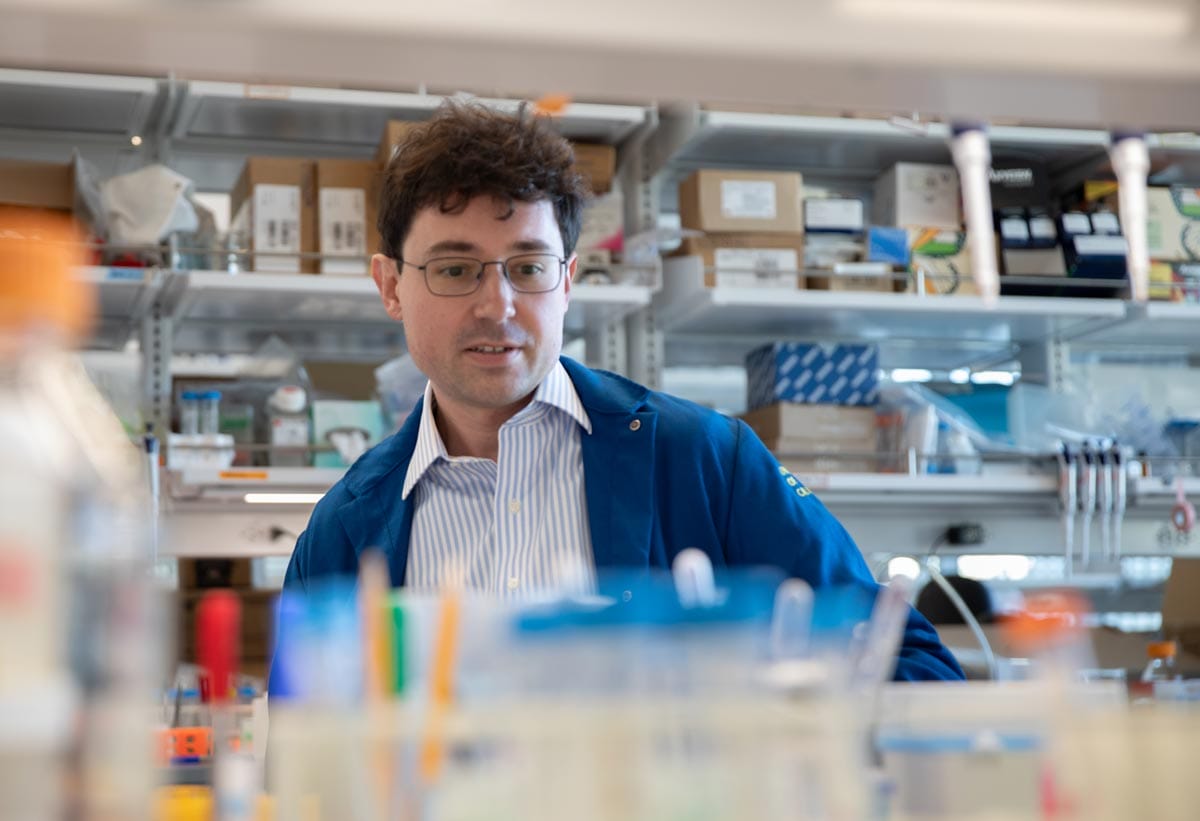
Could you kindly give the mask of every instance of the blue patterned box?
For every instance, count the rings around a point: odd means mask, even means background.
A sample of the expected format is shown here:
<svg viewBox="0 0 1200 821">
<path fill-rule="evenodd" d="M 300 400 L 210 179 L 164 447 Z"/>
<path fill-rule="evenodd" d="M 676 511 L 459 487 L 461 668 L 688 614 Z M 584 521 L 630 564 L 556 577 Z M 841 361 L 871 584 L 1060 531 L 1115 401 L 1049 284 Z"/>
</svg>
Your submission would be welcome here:
<svg viewBox="0 0 1200 821">
<path fill-rule="evenodd" d="M 873 406 L 878 399 L 878 346 L 872 345 L 811 344 L 807 343 L 775 343 L 756 349 L 747 355 L 748 409 L 763 407 L 779 401 L 815 404 L 829 404 L 853 406 Z"/>
</svg>

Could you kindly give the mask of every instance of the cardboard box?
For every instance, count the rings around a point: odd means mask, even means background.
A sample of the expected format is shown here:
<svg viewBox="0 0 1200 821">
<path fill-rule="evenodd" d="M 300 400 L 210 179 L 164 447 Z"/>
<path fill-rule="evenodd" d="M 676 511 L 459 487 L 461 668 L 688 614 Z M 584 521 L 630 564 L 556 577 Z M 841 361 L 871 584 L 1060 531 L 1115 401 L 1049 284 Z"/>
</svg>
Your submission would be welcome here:
<svg viewBox="0 0 1200 821">
<path fill-rule="evenodd" d="M 1187 303 L 1200 303 L 1200 263 L 1162 262 L 1152 262 L 1150 269 L 1150 281 L 1149 298 L 1153 300 Z"/>
<path fill-rule="evenodd" d="M 1152 187 L 1147 189 L 1148 243 L 1151 260 L 1170 262 L 1200 260 L 1200 188 L 1180 186 Z"/>
<path fill-rule="evenodd" d="M 247 264 L 249 270 L 265 272 L 316 273 L 318 269 L 316 256 L 303 257 L 299 254 L 315 254 L 318 249 L 316 199 L 315 164 L 311 159 L 252 157 L 247 160 L 240 177 L 231 193 L 231 232 L 238 237 L 239 244 L 253 252 Z"/>
<path fill-rule="evenodd" d="M 1043 165 L 1039 163 L 1025 160 L 993 159 L 990 172 L 990 188 L 993 211 L 1011 208 L 1044 208 L 1049 205 L 1051 197 L 1049 180 Z"/>
<path fill-rule="evenodd" d="M 958 230 L 962 225 L 961 196 L 957 172 L 952 166 L 908 163 L 898 163 L 877 179 L 874 187 L 873 216 L 872 223 L 880 225 L 902 227 L 934 227 Z"/>
<path fill-rule="evenodd" d="M 704 280 L 706 287 L 753 287 L 793 289 L 804 288 L 805 278 L 802 273 L 804 258 L 804 235 L 740 233 L 685 237 L 675 256 L 697 256 L 702 257 L 705 269 Z"/>
<path fill-rule="evenodd" d="M 614 190 L 598 197 L 588 204 L 583 211 L 580 234 L 577 243 L 576 250 L 581 253 L 596 250 L 607 250 L 613 258 L 619 258 L 623 249 L 624 237 L 624 202 L 620 190 Z"/>
<path fill-rule="evenodd" d="M 49 209 L 59 211 L 74 212 L 76 191 L 73 164 L 26 162 L 0 159 L 0 204 Z"/>
<path fill-rule="evenodd" d="M 792 458 L 787 459 L 787 467 L 802 480 L 814 474 L 839 473 L 870 473 L 877 472 L 875 463 L 873 459 L 850 456 L 831 455 L 827 456 Z M 789 452 L 787 444 L 771 448 L 773 452 L 786 456 Z M 804 452 L 797 450 L 790 450 L 794 453 Z"/>
<path fill-rule="evenodd" d="M 366 160 L 320 159 L 316 163 L 318 249 L 322 255 L 318 271 L 325 274 L 366 275 L 369 271 L 368 257 L 379 250 L 380 240 L 376 225 L 378 180 L 380 172 L 375 162 Z"/>
<path fill-rule="evenodd" d="M 807 279 L 807 285 L 810 290 L 817 290 L 841 292 L 870 292 L 891 293 L 895 291 L 898 280 L 890 265 L 877 263 L 838 263 L 828 274 L 818 275 L 810 274 Z"/>
<path fill-rule="evenodd" d="M 947 230 L 934 227 L 908 228 L 910 264 L 910 274 L 906 288 L 906 293 L 920 293 L 937 295 L 976 296 L 978 292 L 973 277 L 966 234 L 959 230 Z"/>
<path fill-rule="evenodd" d="M 741 417 L 764 442 L 784 440 L 815 440 L 840 444 L 869 444 L 870 451 L 874 450 L 876 435 L 876 413 L 870 408 L 804 404 L 792 402 L 777 402 L 745 413 Z"/>
<path fill-rule="evenodd" d="M 780 401 L 855 406 L 873 406 L 878 400 L 878 347 L 874 345 L 834 345 L 778 342 L 755 349 L 747 355 L 746 364 L 747 371 L 748 409 L 754 410 Z"/>
<path fill-rule="evenodd" d="M 804 229 L 802 213 L 803 183 L 800 173 L 739 171 L 712 169 L 700 169 L 681 182 L 679 190 L 679 212 L 682 227 L 708 232 L 757 232 L 802 234 Z"/>
<path fill-rule="evenodd" d="M 611 191 L 616 171 L 616 147 L 609 145 L 586 143 L 573 143 L 576 169 L 587 179 L 594 194 L 601 195 Z"/>
<path fill-rule="evenodd" d="M 1165 586 L 1162 608 L 1162 633 L 1166 638 L 1178 640 L 1181 650 L 1200 657 L 1200 559 L 1177 557 L 1173 559 L 1171 572 Z"/>
<path fill-rule="evenodd" d="M 386 123 L 375 157 L 375 163 L 381 171 L 385 168 L 396 153 L 398 144 L 412 129 L 420 125 L 421 122 L 397 120 L 391 120 Z"/>
<path fill-rule="evenodd" d="M 805 229 L 806 233 L 823 232 L 857 234 L 865 231 L 865 209 L 862 199 L 833 197 L 817 198 L 808 197 L 803 202 Z"/>
<path fill-rule="evenodd" d="M 251 558 L 179 558 L 178 563 L 179 590 L 183 591 L 221 588 L 240 589 L 249 589 L 252 585 Z"/>
<path fill-rule="evenodd" d="M 241 610 L 240 633 L 239 672 L 247 672 L 245 664 L 258 664 L 272 655 L 275 631 L 276 607 L 279 592 L 272 590 L 242 590 L 237 592 Z M 178 646 L 181 659 L 194 662 L 196 656 L 196 614 L 204 592 L 181 592 L 178 597 Z"/>
</svg>

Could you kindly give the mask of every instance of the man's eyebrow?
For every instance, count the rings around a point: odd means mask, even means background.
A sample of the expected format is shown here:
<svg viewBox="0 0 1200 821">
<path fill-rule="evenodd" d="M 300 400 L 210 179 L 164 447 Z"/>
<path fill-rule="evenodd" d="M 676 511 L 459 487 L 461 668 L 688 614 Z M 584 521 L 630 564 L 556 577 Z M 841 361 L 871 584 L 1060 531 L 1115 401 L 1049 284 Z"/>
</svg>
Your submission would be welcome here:
<svg viewBox="0 0 1200 821">
<path fill-rule="evenodd" d="M 545 251 L 552 250 L 551 245 L 545 241 L 540 239 L 523 239 L 515 241 L 511 244 L 510 249 L 518 251 Z"/>
<path fill-rule="evenodd" d="M 469 253 L 479 251 L 478 246 L 471 242 L 463 240 L 443 240 L 436 243 L 428 249 L 427 254 L 430 256 L 441 253 Z"/>
</svg>

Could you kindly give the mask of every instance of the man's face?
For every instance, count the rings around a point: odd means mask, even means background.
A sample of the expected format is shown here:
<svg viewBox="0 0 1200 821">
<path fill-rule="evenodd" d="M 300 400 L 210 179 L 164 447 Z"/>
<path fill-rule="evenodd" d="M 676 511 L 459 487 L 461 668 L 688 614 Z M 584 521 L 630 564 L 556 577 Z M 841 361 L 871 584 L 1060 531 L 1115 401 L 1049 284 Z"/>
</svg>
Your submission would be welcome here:
<svg viewBox="0 0 1200 821">
<path fill-rule="evenodd" d="M 403 322 L 408 350 L 418 367 L 430 378 L 440 407 L 451 412 L 458 408 L 514 412 L 524 405 L 556 362 L 561 351 L 563 324 L 576 259 L 573 255 L 557 288 L 543 293 L 515 292 L 498 265 L 486 265 L 478 290 L 465 296 L 439 296 L 431 292 L 419 267 L 435 257 L 472 257 L 485 262 L 501 261 L 518 254 L 544 252 L 563 257 L 563 244 L 550 202 L 509 203 L 482 196 L 471 200 L 462 212 L 449 214 L 429 206 L 416 214 L 402 250 L 404 266 L 377 255 L 372 261 L 372 272 L 390 316 Z"/>
</svg>

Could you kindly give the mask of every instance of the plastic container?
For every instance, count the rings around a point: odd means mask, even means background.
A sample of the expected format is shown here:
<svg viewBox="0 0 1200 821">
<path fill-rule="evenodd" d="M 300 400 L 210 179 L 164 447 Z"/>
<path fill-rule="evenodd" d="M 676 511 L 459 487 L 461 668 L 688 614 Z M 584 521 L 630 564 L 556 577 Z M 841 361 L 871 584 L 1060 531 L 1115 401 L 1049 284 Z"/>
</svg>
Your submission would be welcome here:
<svg viewBox="0 0 1200 821">
<path fill-rule="evenodd" d="M 195 436 L 200 433 L 200 392 L 194 391 L 183 391 L 180 398 L 180 434 Z"/>
<path fill-rule="evenodd" d="M 1149 660 L 1141 676 L 1141 682 L 1146 685 L 1161 681 L 1174 681 L 1181 678 L 1176 662 L 1177 644 L 1174 640 L 1150 643 L 1147 649 Z"/>
<path fill-rule="evenodd" d="M 67 219 L 0 207 L 0 323 L 0 543 L 4 544 L 4 584 L 0 605 L 0 704 L 26 719 L 54 712 L 37 709 L 49 693 L 67 691 L 76 707 L 53 718 L 65 731 L 43 726 L 26 728 L 46 753 L 44 777 L 25 784 L 30 791 L 54 788 L 71 796 L 76 815 L 87 818 L 141 818 L 146 816 L 153 773 L 148 698 L 160 676 L 160 619 L 152 611 L 152 508 L 146 459 L 98 392 L 71 348 L 81 339 L 89 321 L 92 292 L 73 277 L 80 245 Z M 5 760 L 22 741 L 12 721 L 0 721 L 0 770 L 9 775 Z M 59 817 L 53 812 L 32 815 L 8 812 L 9 790 L 0 789 L 0 818 Z M 65 791 L 56 774 L 70 761 L 73 789 Z M 22 796 L 20 801 L 38 803 L 36 796 Z"/>
<path fill-rule="evenodd" d="M 269 462 L 271 466 L 304 466 L 310 464 L 307 449 L 311 440 L 311 430 L 308 412 L 308 399 L 304 388 L 294 385 L 284 385 L 275 390 L 267 401 L 269 437 L 272 448 Z"/>
<path fill-rule="evenodd" d="M 220 391 L 210 390 L 199 393 L 198 399 L 198 432 L 203 435 L 218 434 L 220 426 L 220 402 L 222 395 Z"/>
</svg>

